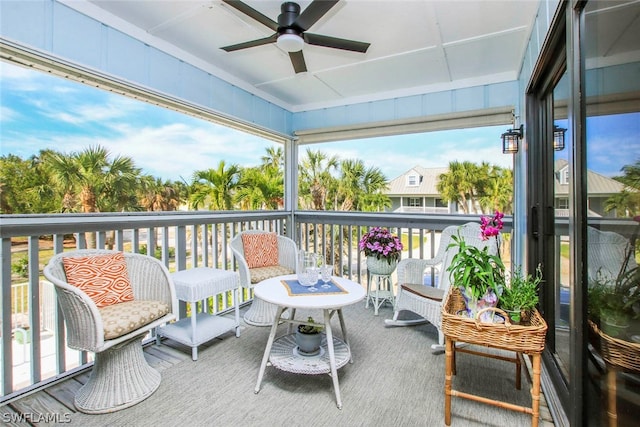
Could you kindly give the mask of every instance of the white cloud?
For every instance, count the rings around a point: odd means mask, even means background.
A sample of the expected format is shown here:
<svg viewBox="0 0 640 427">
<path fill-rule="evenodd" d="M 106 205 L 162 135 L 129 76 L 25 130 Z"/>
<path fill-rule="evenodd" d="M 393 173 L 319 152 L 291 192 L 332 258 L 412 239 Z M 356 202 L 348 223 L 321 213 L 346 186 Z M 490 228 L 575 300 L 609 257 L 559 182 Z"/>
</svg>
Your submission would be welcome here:
<svg viewBox="0 0 640 427">
<path fill-rule="evenodd" d="M 8 122 L 16 120 L 20 117 L 20 113 L 17 111 L 4 105 L 0 105 L 0 122 Z"/>
</svg>

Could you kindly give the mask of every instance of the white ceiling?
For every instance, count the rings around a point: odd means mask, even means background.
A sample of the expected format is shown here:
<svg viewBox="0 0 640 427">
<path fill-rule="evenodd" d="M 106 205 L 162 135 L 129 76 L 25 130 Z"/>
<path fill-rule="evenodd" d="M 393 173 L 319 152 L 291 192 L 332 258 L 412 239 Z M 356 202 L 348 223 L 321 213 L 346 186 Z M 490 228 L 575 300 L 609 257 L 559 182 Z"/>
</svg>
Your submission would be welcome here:
<svg viewBox="0 0 640 427">
<path fill-rule="evenodd" d="M 173 0 L 152 1 L 130 0 L 60 0 L 65 4 L 247 90 L 293 112 L 332 106 L 516 80 L 540 0 L 480 0 L 472 1 L 450 0 L 342 0 L 310 28 L 307 32 L 372 43 L 365 54 L 305 44 L 303 51 L 308 72 L 295 74 L 287 53 L 272 44 L 226 53 L 220 47 L 271 36 L 272 30 L 219 0 Z M 247 4 L 276 22 L 282 1 L 260 0 L 245 0 Z M 310 4 L 311 0 L 299 0 L 302 11 Z"/>
</svg>

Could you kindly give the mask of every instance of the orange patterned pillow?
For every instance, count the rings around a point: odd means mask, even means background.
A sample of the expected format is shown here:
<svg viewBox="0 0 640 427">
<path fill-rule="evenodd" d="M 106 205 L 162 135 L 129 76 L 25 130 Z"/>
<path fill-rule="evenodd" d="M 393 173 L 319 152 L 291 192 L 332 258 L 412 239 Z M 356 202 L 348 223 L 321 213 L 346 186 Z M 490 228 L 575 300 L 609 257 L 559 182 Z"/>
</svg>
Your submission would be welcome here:
<svg viewBox="0 0 640 427">
<path fill-rule="evenodd" d="M 128 276 L 126 263 L 123 253 L 119 252 L 114 254 L 96 255 L 81 257 L 62 257 L 67 283 L 77 287 L 88 295 L 99 308 L 123 302 L 134 300 L 133 291 Z"/>
<path fill-rule="evenodd" d="M 258 233 L 254 234 L 250 233 L 245 233 L 241 235 L 242 239 L 245 258 L 249 268 L 265 267 L 278 265 L 278 248 L 277 235 L 274 233 Z"/>
</svg>

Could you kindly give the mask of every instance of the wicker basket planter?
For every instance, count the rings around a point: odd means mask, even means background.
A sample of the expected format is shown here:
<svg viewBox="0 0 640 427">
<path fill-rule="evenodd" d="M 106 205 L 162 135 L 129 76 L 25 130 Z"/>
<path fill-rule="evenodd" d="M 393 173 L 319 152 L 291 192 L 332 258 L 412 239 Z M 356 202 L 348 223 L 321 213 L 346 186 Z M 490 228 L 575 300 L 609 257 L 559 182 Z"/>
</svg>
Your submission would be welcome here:
<svg viewBox="0 0 640 427">
<path fill-rule="evenodd" d="M 385 258 L 378 259 L 374 256 L 368 256 L 366 261 L 367 265 L 367 270 L 372 274 L 384 275 L 388 275 L 392 274 L 395 270 L 397 266 L 398 262 L 397 260 L 391 260 L 389 263 L 389 260 Z"/>
<path fill-rule="evenodd" d="M 506 319 L 504 323 L 487 323 L 457 314 L 462 310 L 465 310 L 465 302 L 458 289 L 452 288 L 443 307 L 442 316 L 442 327 L 445 335 L 455 341 L 504 348 L 517 352 L 528 353 L 542 352 L 544 348 L 547 325 L 537 310 L 533 310 L 528 323 L 512 324 L 508 319 L 508 315 L 503 311 L 497 308 L 490 308 L 485 310 L 492 310 L 500 314 Z"/>
<path fill-rule="evenodd" d="M 589 319 L 589 339 L 594 348 L 596 348 L 606 362 L 611 365 L 624 370 L 637 373 L 640 372 L 640 344 L 613 337 L 605 333 L 593 322 Z"/>
</svg>

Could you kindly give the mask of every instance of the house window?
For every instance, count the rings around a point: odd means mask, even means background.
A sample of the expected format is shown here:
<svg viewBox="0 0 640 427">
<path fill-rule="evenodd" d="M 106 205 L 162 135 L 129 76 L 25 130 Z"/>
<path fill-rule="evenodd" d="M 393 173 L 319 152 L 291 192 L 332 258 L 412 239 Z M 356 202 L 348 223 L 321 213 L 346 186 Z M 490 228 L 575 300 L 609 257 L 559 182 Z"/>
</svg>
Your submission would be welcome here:
<svg viewBox="0 0 640 427">
<path fill-rule="evenodd" d="M 418 175 L 408 175 L 407 178 L 407 186 L 417 186 L 421 184 L 423 179 L 423 177 Z"/>
<path fill-rule="evenodd" d="M 556 198 L 556 209 L 569 209 L 569 203 L 568 198 Z"/>
<path fill-rule="evenodd" d="M 411 207 L 421 207 L 422 205 L 422 198 L 415 198 L 413 197 L 408 199 L 408 206 Z"/>
<path fill-rule="evenodd" d="M 444 208 L 448 207 L 448 204 L 441 199 L 440 198 L 436 198 L 435 201 L 435 206 L 438 207 Z"/>
<path fill-rule="evenodd" d="M 561 171 L 561 176 L 560 180 L 561 184 L 566 185 L 570 184 L 569 183 L 569 170 L 570 169 L 566 168 L 565 169 Z"/>
</svg>

